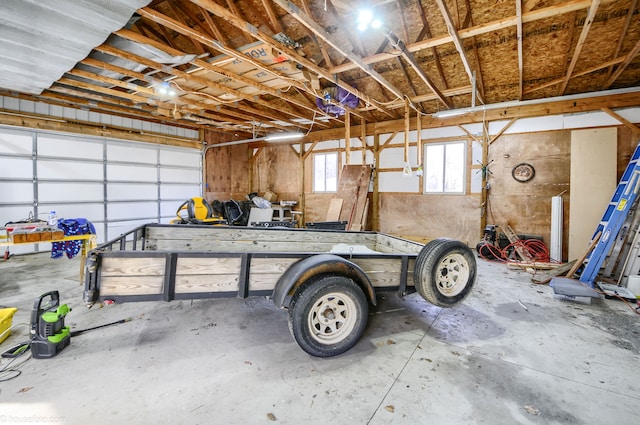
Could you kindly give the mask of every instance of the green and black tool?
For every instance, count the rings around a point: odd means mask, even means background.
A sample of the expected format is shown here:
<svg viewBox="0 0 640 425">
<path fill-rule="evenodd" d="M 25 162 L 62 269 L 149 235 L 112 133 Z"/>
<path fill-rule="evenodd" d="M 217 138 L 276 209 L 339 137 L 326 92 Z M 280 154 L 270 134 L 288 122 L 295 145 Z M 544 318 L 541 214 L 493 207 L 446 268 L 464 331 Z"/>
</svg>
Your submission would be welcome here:
<svg viewBox="0 0 640 425">
<path fill-rule="evenodd" d="M 131 318 L 122 319 L 117 321 L 80 330 L 70 331 L 69 327 L 64 325 L 64 319 L 71 309 L 67 304 L 60 305 L 58 291 L 51 291 L 42 295 L 35 301 L 31 319 L 31 340 L 20 343 L 3 352 L 0 356 L 6 358 L 17 358 L 31 348 L 33 357 L 38 359 L 54 357 L 70 344 L 70 338 L 86 332 L 131 321 Z"/>
<path fill-rule="evenodd" d="M 66 316 L 71 310 L 67 304 L 60 304 L 58 291 L 51 291 L 42 295 L 35 301 L 31 318 L 31 327 L 30 331 L 31 335 L 30 347 L 34 358 L 52 358 L 62 351 L 70 342 L 71 335 L 69 327 L 64 325 L 64 320 Z"/>
</svg>

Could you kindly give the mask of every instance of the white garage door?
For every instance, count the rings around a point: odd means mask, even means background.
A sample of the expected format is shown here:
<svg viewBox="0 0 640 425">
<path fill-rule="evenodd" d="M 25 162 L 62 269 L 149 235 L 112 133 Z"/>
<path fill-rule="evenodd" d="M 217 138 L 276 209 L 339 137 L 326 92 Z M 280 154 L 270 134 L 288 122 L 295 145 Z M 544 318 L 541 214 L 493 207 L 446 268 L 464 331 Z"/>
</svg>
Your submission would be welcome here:
<svg viewBox="0 0 640 425">
<path fill-rule="evenodd" d="M 198 150 L 102 138 L 0 127 L 0 225 L 28 218 L 30 214 L 45 220 L 51 210 L 60 218 L 86 218 L 96 226 L 99 242 L 110 240 L 139 225 L 150 222 L 167 222 L 175 216 L 176 209 L 185 199 L 202 194 L 202 156 Z M 51 244 L 42 243 L 11 248 L 14 253 L 48 250 Z"/>
</svg>

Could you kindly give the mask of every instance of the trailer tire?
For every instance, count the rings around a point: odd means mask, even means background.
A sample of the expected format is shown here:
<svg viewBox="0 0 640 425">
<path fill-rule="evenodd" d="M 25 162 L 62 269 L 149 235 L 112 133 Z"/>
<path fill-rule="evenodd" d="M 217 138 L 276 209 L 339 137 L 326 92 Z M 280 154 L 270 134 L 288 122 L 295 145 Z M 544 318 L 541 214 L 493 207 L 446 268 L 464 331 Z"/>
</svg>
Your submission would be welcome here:
<svg viewBox="0 0 640 425">
<path fill-rule="evenodd" d="M 472 251 L 462 242 L 455 240 L 442 238 L 431 241 L 419 253 L 415 263 L 414 272 L 414 283 L 417 291 L 425 300 L 439 307 L 452 307 L 460 303 L 470 294 L 476 279 L 477 269 L 475 257 Z"/>
<path fill-rule="evenodd" d="M 338 275 L 328 275 L 303 285 L 295 293 L 289 307 L 289 328 L 295 340 L 304 351 L 313 356 L 320 357 L 329 357 L 341 354 L 353 347 L 360 338 L 367 324 L 368 314 L 368 303 L 367 298 L 361 288 L 349 278 Z"/>
</svg>

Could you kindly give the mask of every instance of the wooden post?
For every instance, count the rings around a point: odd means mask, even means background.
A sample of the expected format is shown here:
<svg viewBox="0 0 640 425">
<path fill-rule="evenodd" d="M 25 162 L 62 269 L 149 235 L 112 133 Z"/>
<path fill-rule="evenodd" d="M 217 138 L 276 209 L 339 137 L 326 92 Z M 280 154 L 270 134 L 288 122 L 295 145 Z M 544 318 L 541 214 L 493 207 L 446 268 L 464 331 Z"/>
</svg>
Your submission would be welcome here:
<svg viewBox="0 0 640 425">
<path fill-rule="evenodd" d="M 363 116 L 361 119 L 361 129 L 362 151 L 362 165 L 366 165 L 366 154 L 367 150 L 366 137 L 366 122 Z"/>
<path fill-rule="evenodd" d="M 379 220 L 379 175 L 378 170 L 379 166 L 380 154 L 379 148 L 380 138 L 379 134 L 375 133 L 373 138 L 374 142 L 373 151 L 374 160 L 373 181 L 372 204 L 372 230 L 376 231 L 380 231 Z"/>
<path fill-rule="evenodd" d="M 409 159 L 409 140 L 410 122 L 410 118 L 409 99 L 405 97 L 405 104 L 404 127 L 404 158 L 405 166 Z"/>
<path fill-rule="evenodd" d="M 305 145 L 304 141 L 301 141 L 300 144 L 299 158 L 300 164 L 300 184 L 299 207 L 302 214 L 300 219 L 300 223 L 298 223 L 298 227 L 304 227 L 305 205 L 305 164 L 306 160 L 305 151 Z"/>
<path fill-rule="evenodd" d="M 348 165 L 351 163 L 350 160 L 350 149 L 351 129 L 351 125 L 350 112 L 346 110 L 345 117 L 345 164 Z"/>
<path fill-rule="evenodd" d="M 423 163 L 423 146 L 421 134 L 422 125 L 421 116 L 421 112 L 418 112 L 416 118 L 417 142 L 417 162 L 418 168 L 421 168 Z M 424 180 L 422 176 L 419 176 L 419 193 L 423 193 L 424 187 Z"/>
<path fill-rule="evenodd" d="M 481 201 L 481 210 L 480 233 L 480 238 L 482 238 L 485 228 L 487 224 L 488 206 L 487 176 L 488 172 L 488 159 L 489 137 L 487 127 L 485 122 L 483 122 L 482 154 L 482 178 Z"/>
</svg>

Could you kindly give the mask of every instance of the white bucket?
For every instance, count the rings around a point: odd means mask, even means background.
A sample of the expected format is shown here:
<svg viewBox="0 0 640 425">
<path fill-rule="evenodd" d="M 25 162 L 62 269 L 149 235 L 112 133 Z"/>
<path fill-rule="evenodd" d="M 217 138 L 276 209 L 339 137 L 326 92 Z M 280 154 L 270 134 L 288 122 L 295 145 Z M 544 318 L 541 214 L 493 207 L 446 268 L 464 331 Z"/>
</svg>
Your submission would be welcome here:
<svg viewBox="0 0 640 425">
<path fill-rule="evenodd" d="M 640 298 L 640 275 L 632 275 L 628 276 L 627 289 L 633 293 L 636 297 L 636 298 Z"/>
</svg>

